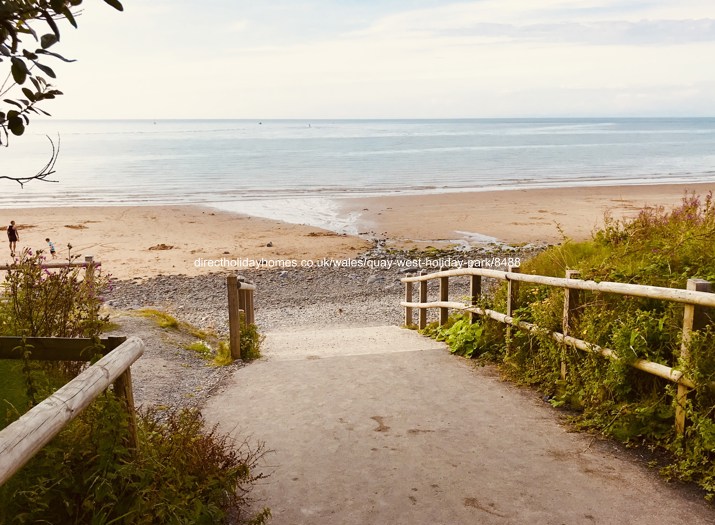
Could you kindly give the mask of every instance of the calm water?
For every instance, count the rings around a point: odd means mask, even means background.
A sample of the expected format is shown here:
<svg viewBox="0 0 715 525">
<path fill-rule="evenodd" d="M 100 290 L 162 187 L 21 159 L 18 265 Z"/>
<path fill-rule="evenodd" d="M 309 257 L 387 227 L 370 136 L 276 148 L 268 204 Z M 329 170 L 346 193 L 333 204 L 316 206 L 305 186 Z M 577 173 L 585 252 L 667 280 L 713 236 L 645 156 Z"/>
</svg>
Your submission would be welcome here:
<svg viewBox="0 0 715 525">
<path fill-rule="evenodd" d="M 61 137 L 61 153 L 56 166 L 58 184 L 30 182 L 24 189 L 0 180 L 0 207 L 197 203 L 279 217 L 289 202 L 319 202 L 326 206 L 336 197 L 393 193 L 441 192 L 450 190 L 670 182 L 715 182 L 715 118 L 697 119 L 555 119 L 287 121 L 209 120 L 109 121 L 34 121 L 25 137 L 13 138 L 10 148 L 0 150 L 0 174 L 26 174 L 42 167 L 50 150 L 45 134 Z M 298 213 L 306 213 L 317 206 L 307 204 Z"/>
</svg>

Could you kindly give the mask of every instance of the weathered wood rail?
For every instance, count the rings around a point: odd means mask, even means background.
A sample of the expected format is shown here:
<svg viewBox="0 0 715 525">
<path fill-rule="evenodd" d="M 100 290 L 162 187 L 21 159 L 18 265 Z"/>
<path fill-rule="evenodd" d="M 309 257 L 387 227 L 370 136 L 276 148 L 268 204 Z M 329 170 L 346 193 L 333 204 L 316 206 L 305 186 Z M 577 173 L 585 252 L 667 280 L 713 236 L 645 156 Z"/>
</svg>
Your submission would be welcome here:
<svg viewBox="0 0 715 525">
<path fill-rule="evenodd" d="M 46 262 L 40 265 L 42 268 L 51 269 L 70 267 L 92 268 L 101 266 L 101 263 L 93 260 L 93 256 L 86 256 L 84 261 L 68 262 Z M 0 271 L 5 271 L 14 269 L 17 266 L 13 264 L 0 265 Z"/>
<path fill-rule="evenodd" d="M 144 344 L 137 336 L 128 338 L 109 338 L 102 341 L 106 355 L 0 432 L 0 486 L 4 483 L 96 398 L 113 383 L 116 395 L 122 400 L 129 415 L 130 446 L 136 446 L 136 425 L 131 381 L 130 366 L 144 353 Z M 64 360 L 85 361 L 94 357 L 86 350 L 93 345 L 89 339 L 70 339 L 26 338 L 0 338 L 0 358 L 17 359 L 18 352 L 33 347 L 31 358 L 42 359 L 56 347 Z"/>
<path fill-rule="evenodd" d="M 241 276 L 234 274 L 229 274 L 227 278 L 228 304 L 229 316 L 229 343 L 232 359 L 245 359 L 245 349 L 241 349 L 241 312 L 244 312 L 244 321 L 246 325 L 255 324 L 254 299 L 255 285 L 248 282 Z"/>
<path fill-rule="evenodd" d="M 478 316 L 487 317 L 507 325 L 507 343 L 510 339 L 509 334 L 512 327 L 535 333 L 547 333 L 558 342 L 583 351 L 596 353 L 614 360 L 620 360 L 614 351 L 568 335 L 572 319 L 579 305 L 579 290 L 655 299 L 685 304 L 682 333 L 681 359 L 688 359 L 688 342 L 692 331 L 703 327 L 705 320 L 702 308 L 715 308 L 715 294 L 710 293 L 710 282 L 697 279 L 688 280 L 687 289 L 680 289 L 612 282 L 600 282 L 580 280 L 577 272 L 569 270 L 564 278 L 519 273 L 519 267 L 511 267 L 508 272 L 478 268 L 467 268 L 435 272 L 431 274 L 401 278 L 405 285 L 405 299 L 401 304 L 405 309 L 405 325 L 413 325 L 413 309 L 419 310 L 418 327 L 423 330 L 427 324 L 427 308 L 439 308 L 439 324 L 446 324 L 450 309 L 470 312 L 472 321 Z M 514 319 L 513 314 L 517 307 L 518 287 L 521 282 L 560 288 L 565 290 L 562 332 L 551 332 L 534 324 Z M 688 392 L 697 386 L 682 371 L 662 364 L 640 359 L 628 364 L 637 369 L 677 384 L 675 423 L 677 432 L 683 434 L 685 427 L 685 406 Z M 506 313 L 477 307 L 481 294 L 483 277 L 508 281 Z M 470 280 L 469 300 L 465 303 L 449 300 L 449 277 L 469 276 Z M 428 301 L 427 283 L 431 280 L 439 280 L 439 301 Z M 413 283 L 419 283 L 419 302 L 413 302 Z M 565 360 L 562 356 L 561 375 L 565 379 L 567 372 Z"/>
</svg>

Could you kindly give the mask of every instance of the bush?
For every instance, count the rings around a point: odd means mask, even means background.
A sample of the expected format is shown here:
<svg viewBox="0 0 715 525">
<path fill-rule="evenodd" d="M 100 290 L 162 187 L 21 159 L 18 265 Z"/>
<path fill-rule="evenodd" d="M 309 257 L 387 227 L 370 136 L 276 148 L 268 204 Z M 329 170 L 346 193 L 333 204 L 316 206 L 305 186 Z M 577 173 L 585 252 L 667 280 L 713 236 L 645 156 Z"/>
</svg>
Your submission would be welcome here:
<svg viewBox="0 0 715 525">
<path fill-rule="evenodd" d="M 251 361 L 261 357 L 260 349 L 262 344 L 265 339 L 265 336 L 259 333 L 257 325 L 250 323 L 249 325 L 245 320 L 245 312 L 240 312 L 240 323 L 241 329 L 240 338 L 241 352 L 246 361 Z"/>
<path fill-rule="evenodd" d="M 108 281 L 98 270 L 94 271 L 91 279 L 81 278 L 81 274 L 84 270 L 78 267 L 67 267 L 51 270 L 42 268 L 45 258 L 42 251 L 35 253 L 26 248 L 6 274 L 4 285 L 10 316 L 2 318 L 5 334 L 39 337 L 91 337 L 98 336 L 108 321 L 107 317 L 98 315 L 103 301 L 101 295 L 108 286 Z"/>
<path fill-rule="evenodd" d="M 126 442 L 127 419 L 119 401 L 108 392 L 67 427 L 27 465 L 0 489 L 0 523 L 124 523 L 143 524 L 166 523 L 178 524 L 223 523 L 229 517 L 248 518 L 240 513 L 248 504 L 248 492 L 252 483 L 265 477 L 253 470 L 266 451 L 260 443 L 252 450 L 246 442 L 237 446 L 232 440 L 216 431 L 216 427 L 206 429 L 201 413 L 194 409 L 167 412 L 151 411 L 141 413 L 138 421 L 139 449 L 128 449 Z M 265 508 L 252 522 L 263 523 L 271 513 Z"/>
</svg>

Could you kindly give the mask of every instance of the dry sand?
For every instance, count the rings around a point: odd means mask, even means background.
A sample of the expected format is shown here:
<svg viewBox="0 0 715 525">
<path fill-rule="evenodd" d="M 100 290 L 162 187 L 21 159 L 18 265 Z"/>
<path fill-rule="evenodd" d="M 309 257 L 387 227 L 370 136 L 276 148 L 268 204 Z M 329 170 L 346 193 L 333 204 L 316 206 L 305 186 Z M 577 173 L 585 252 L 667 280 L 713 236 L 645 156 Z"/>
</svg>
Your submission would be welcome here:
<svg viewBox="0 0 715 525">
<path fill-rule="evenodd" d="M 596 229 L 603 225 L 604 213 L 608 212 L 615 218 L 634 216 L 645 206 L 671 206 L 679 204 L 686 191 L 703 195 L 715 188 L 715 182 L 710 184 L 587 187 L 431 194 L 415 196 L 391 196 L 347 201 L 346 212 L 362 212 L 359 222 L 360 231 L 373 231 L 400 246 L 439 244 L 454 242 L 465 238 L 465 232 L 494 238 L 510 244 L 536 242 L 558 243 L 566 237 L 573 240 L 587 240 Z"/>
<path fill-rule="evenodd" d="M 58 251 L 58 260 L 66 259 L 68 254 L 67 244 L 72 244 L 72 254 L 90 255 L 102 263 L 103 269 L 118 278 L 147 277 L 162 274 L 197 275 L 221 269 L 216 267 L 196 267 L 195 262 L 198 258 L 207 259 L 298 260 L 325 257 L 351 257 L 369 248 L 370 243 L 360 239 L 306 226 L 288 224 L 278 221 L 226 213 L 198 206 L 146 206 L 142 207 L 92 207 L 2 210 L 5 223 L 16 220 L 20 235 L 18 250 L 27 247 L 49 251 L 45 240 L 48 236 L 55 244 Z M 0 263 L 10 262 L 9 251 L 5 242 Z"/>
<path fill-rule="evenodd" d="M 19 248 L 46 249 L 45 237 L 51 238 L 58 248 L 58 259 L 67 258 L 67 244 L 73 245 L 72 254 L 93 255 L 107 271 L 119 278 L 145 277 L 163 274 L 197 275 L 222 269 L 195 265 L 196 259 L 283 260 L 298 261 L 325 257 L 350 259 L 371 246 L 367 239 L 342 235 L 317 228 L 222 212 L 200 206 L 146 206 L 142 207 L 92 207 L 2 210 L 3 224 L 15 219 L 21 234 Z M 615 217 L 631 216 L 644 206 L 661 205 L 668 207 L 678 204 L 687 190 L 703 194 L 715 187 L 715 183 L 695 185 L 665 185 L 523 190 L 513 191 L 453 193 L 344 200 L 344 213 L 359 212 L 358 227 L 370 237 L 387 238 L 389 244 L 401 247 L 433 245 L 443 246 L 465 238 L 465 232 L 487 236 L 509 243 L 560 242 L 564 236 L 576 240 L 587 239 L 603 222 L 604 213 L 609 212 Z M 7 244 L 0 263 L 11 261 Z"/>
</svg>

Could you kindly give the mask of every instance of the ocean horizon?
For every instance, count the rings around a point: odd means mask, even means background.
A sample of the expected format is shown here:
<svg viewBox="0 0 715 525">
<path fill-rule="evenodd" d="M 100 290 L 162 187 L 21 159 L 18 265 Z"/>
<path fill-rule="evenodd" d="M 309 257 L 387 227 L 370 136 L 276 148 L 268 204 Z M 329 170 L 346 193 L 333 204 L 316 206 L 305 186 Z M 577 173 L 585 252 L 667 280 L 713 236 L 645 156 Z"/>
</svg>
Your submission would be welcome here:
<svg viewBox="0 0 715 525">
<path fill-rule="evenodd" d="M 554 118 L 370 120 L 40 120 L 32 122 L 23 137 L 11 137 L 10 147 L 4 149 L 1 173 L 14 176 L 36 173 L 46 162 L 51 151 L 46 135 L 61 143 L 53 183 L 33 181 L 21 188 L 5 180 L 0 198 L 0 208 L 188 204 L 199 204 L 225 210 L 348 231 L 350 220 L 339 216 L 340 200 L 349 197 L 537 188 L 715 182 L 715 118 Z"/>
</svg>

